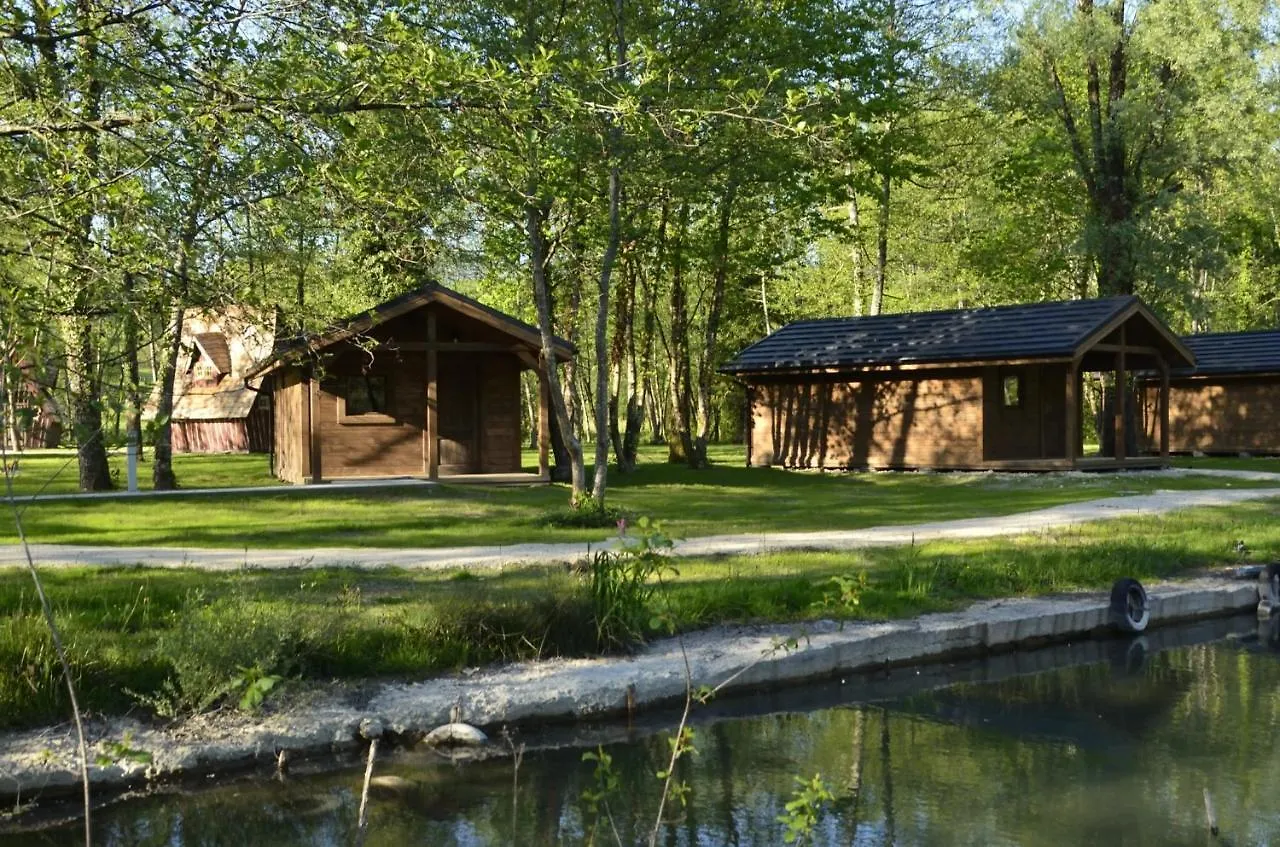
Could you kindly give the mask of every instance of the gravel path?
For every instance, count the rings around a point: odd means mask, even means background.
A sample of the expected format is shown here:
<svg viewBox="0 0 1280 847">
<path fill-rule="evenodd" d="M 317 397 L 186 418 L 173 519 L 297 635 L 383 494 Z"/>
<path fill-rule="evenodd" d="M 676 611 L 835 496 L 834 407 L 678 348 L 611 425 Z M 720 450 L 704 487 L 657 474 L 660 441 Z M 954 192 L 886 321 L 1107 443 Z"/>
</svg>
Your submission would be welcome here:
<svg viewBox="0 0 1280 847">
<path fill-rule="evenodd" d="M 1017 514 L 858 529 L 724 535 L 691 538 L 677 542 L 673 553 L 682 556 L 749 554 L 798 549 L 841 550 L 900 545 L 947 539 L 971 539 L 1034 533 L 1101 520 L 1163 514 L 1182 509 L 1230 505 L 1280 496 L 1278 488 L 1226 489 L 1159 491 L 1149 494 L 1112 497 L 1061 505 Z M 566 543 L 437 548 L 321 548 L 264 550 L 35 544 L 32 552 L 41 565 L 72 565 L 182 567 L 209 570 L 230 570 L 248 566 L 260 568 L 386 567 L 391 566 L 414 569 L 483 568 L 522 563 L 559 563 L 576 561 L 601 548 L 614 546 L 616 539 L 603 538 L 597 543 Z M 1211 475 L 1238 479 L 1280 482 L 1280 474 L 1242 471 L 1216 471 Z M 0 565 L 22 563 L 22 550 L 17 545 L 0 545 Z"/>
</svg>

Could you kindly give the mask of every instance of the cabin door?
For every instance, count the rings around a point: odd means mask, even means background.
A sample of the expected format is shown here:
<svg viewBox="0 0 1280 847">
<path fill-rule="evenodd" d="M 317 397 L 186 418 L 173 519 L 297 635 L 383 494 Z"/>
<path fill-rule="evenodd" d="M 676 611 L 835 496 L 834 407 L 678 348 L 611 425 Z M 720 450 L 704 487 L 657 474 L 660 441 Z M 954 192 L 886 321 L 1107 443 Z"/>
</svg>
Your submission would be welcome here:
<svg viewBox="0 0 1280 847">
<path fill-rule="evenodd" d="M 478 381 L 473 357 L 462 354 L 443 354 L 438 354 L 437 387 L 440 474 L 475 473 L 479 468 L 478 431 Z"/>
</svg>

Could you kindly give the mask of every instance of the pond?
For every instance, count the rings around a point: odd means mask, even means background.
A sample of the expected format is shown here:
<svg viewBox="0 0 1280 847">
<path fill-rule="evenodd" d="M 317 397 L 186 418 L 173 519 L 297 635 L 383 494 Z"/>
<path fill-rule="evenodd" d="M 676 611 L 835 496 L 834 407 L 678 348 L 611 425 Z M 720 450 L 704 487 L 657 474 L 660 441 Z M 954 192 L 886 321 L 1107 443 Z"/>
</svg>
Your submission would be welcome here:
<svg viewBox="0 0 1280 847">
<path fill-rule="evenodd" d="M 834 798 L 823 806 L 809 843 L 857 845 L 1201 845 L 1209 843 L 1203 795 L 1210 793 L 1225 844 L 1280 844 L 1280 751 L 1280 675 L 1275 630 L 1261 632 L 1252 619 L 1230 619 L 1156 631 L 1137 642 L 1090 642 L 943 666 L 907 668 L 715 703 L 693 713 L 693 753 L 676 768 L 686 802 L 675 800 L 656 843 L 664 845 L 774 845 L 784 843 L 780 818 L 800 779 L 821 778 Z M 367 845 L 585 844 L 594 824 L 597 844 L 647 844 L 656 815 L 676 712 L 649 716 L 636 726 L 565 727 L 511 740 L 526 747 L 518 770 L 509 756 L 452 762 L 429 750 L 402 750 L 378 759 L 376 773 L 395 780 L 372 795 Z M 206 790 L 189 787 L 109 806 L 96 813 L 98 845 L 353 845 L 362 767 L 278 779 L 250 775 Z M 79 843 L 80 829 L 73 824 L 0 835 L 0 845 L 69 845 Z M 583 793 L 597 788 L 596 764 L 583 758 L 586 750 L 603 750 L 612 760 L 613 785 L 594 814 Z"/>
</svg>

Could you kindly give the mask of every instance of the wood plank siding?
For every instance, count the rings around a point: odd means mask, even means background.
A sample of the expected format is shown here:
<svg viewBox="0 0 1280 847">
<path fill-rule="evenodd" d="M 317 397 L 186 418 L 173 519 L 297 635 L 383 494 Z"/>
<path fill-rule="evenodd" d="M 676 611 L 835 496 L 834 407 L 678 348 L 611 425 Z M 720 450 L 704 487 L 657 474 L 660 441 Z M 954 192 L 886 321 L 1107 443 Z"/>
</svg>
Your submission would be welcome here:
<svg viewBox="0 0 1280 847">
<path fill-rule="evenodd" d="M 848 380 L 832 379 L 808 382 L 761 382 L 752 384 L 749 455 L 752 466 L 780 465 L 793 468 L 976 468 L 1025 460 L 1066 459 L 1066 365 L 1026 365 L 909 373 Z M 1004 406 L 1004 378 L 1018 379 L 1020 388 L 1017 406 Z"/>
<path fill-rule="evenodd" d="M 305 410 L 307 397 L 307 388 L 302 367 L 289 367 L 277 371 L 273 378 L 273 410 L 274 414 L 273 437 L 273 472 L 279 478 L 287 482 L 302 483 L 310 470 Z"/>
<path fill-rule="evenodd" d="M 1257 453 L 1280 454 L 1280 376 L 1252 375 L 1237 377 L 1214 377 L 1171 381 L 1169 395 L 1169 451 L 1176 453 Z M 1146 383 L 1140 387 L 1144 450 L 1153 451 L 1158 448 L 1158 384 Z"/>
</svg>

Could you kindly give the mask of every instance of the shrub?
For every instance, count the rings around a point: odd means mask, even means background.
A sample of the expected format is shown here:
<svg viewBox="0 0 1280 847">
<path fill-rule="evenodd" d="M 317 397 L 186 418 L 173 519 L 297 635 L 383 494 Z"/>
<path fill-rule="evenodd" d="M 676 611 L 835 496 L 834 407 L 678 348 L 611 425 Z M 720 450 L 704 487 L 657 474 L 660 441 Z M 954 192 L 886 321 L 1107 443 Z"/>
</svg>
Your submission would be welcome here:
<svg viewBox="0 0 1280 847">
<path fill-rule="evenodd" d="M 189 596 L 172 629 L 162 634 L 157 645 L 157 655 L 173 669 L 172 683 L 167 691 L 174 712 L 206 710 L 228 695 L 238 694 L 261 679 L 301 673 L 315 646 L 327 636 L 325 629 L 338 619 L 326 616 L 328 624 L 292 611 L 279 604 L 268 606 L 235 594 L 206 603 L 202 594 L 195 593 Z M 152 706 L 163 712 L 163 705 L 152 702 Z"/>
<path fill-rule="evenodd" d="M 593 555 L 590 565 L 590 579 L 593 616 L 596 626 L 596 647 L 602 651 L 631 647 L 643 641 L 648 631 L 657 628 L 658 622 L 652 614 L 650 603 L 660 584 L 658 578 L 666 571 L 674 572 L 666 554 L 673 543 L 644 517 L 638 524 L 641 530 L 639 535 L 626 537 L 619 552 L 599 551 Z"/>
</svg>

